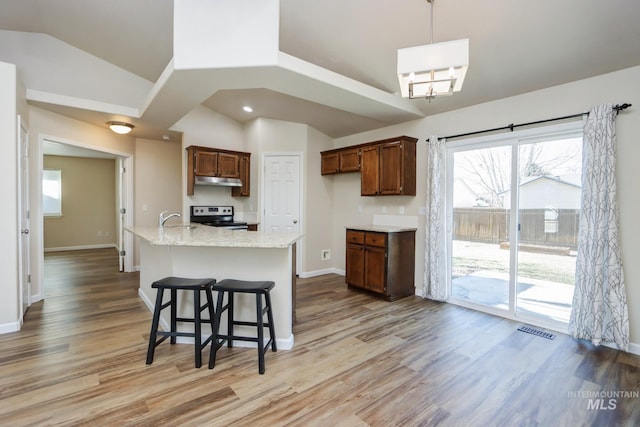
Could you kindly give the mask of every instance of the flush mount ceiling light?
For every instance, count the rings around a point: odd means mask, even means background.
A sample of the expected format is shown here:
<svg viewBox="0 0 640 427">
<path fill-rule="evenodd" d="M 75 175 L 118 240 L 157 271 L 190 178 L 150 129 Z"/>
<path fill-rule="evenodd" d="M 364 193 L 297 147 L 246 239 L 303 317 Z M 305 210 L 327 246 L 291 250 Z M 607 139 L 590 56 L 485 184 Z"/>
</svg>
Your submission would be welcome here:
<svg viewBox="0 0 640 427">
<path fill-rule="evenodd" d="M 126 134 L 130 132 L 134 127 L 134 125 L 125 122 L 117 121 L 109 121 L 107 123 L 111 130 L 116 133 L 121 134 Z"/>
<path fill-rule="evenodd" d="M 244 111 L 249 113 L 253 112 L 253 108 L 249 106 L 244 106 L 242 107 Z"/>
<path fill-rule="evenodd" d="M 418 98 L 424 98 L 431 100 L 437 96 L 450 95 L 461 90 L 468 66 L 468 39 L 463 39 L 439 43 L 433 43 L 433 0 L 426 0 L 430 5 L 431 28 L 430 44 L 400 49 L 397 52 L 397 71 L 402 97 L 413 99 Z"/>
</svg>

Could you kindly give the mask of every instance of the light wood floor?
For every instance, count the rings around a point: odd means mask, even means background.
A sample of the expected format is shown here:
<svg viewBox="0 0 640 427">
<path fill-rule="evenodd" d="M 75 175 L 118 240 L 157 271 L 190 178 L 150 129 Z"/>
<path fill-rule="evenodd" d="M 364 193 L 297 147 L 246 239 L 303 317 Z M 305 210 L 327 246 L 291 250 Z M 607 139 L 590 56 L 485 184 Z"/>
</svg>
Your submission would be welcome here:
<svg viewBox="0 0 640 427">
<path fill-rule="evenodd" d="M 411 296 L 391 303 L 347 290 L 342 277 L 333 274 L 298 282 L 298 322 L 294 327 L 295 349 L 266 354 L 266 374 L 258 375 L 256 349 L 241 348 L 221 349 L 215 370 L 194 369 L 192 345 L 159 345 L 153 365 L 144 365 L 151 314 L 137 296 L 138 274 L 119 273 L 115 249 L 47 254 L 45 261 L 46 299 L 29 308 L 22 331 L 0 336 L 0 426 L 53 425 L 335 426 L 581 426 L 640 425 L 640 397 L 615 397 L 615 409 L 596 409 L 582 393 L 640 391 L 640 358 L 607 348 L 597 348 L 562 335 L 550 340 L 516 331 L 520 324 L 447 304 L 439 304 Z M 611 407 L 607 397 L 602 408 Z"/>
</svg>

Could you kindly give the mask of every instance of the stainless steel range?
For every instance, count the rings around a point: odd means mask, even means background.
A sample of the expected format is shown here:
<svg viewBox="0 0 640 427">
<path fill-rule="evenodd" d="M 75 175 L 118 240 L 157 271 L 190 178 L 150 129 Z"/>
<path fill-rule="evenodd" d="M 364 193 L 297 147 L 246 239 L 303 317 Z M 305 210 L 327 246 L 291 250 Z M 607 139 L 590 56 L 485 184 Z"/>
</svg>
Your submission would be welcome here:
<svg viewBox="0 0 640 427">
<path fill-rule="evenodd" d="M 190 211 L 190 221 L 194 223 L 234 230 L 247 230 L 248 226 L 246 222 L 238 222 L 234 221 L 234 210 L 233 206 L 191 206 Z"/>
</svg>

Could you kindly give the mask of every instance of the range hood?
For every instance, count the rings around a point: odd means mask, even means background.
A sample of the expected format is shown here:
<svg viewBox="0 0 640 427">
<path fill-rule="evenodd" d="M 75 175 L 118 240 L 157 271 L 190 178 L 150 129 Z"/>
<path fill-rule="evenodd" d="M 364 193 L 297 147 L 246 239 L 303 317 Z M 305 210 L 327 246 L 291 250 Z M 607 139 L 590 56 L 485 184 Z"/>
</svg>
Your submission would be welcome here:
<svg viewBox="0 0 640 427">
<path fill-rule="evenodd" d="M 198 185 L 223 186 L 228 187 L 241 187 L 242 183 L 240 179 L 236 178 L 215 177 L 203 176 L 195 176 L 195 184 Z"/>
</svg>

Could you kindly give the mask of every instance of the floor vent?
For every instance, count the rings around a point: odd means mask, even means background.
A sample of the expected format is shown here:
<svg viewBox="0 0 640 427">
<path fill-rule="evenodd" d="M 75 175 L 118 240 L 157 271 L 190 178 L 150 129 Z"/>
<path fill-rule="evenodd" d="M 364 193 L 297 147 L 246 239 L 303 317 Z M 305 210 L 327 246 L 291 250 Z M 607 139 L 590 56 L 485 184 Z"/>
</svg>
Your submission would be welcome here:
<svg viewBox="0 0 640 427">
<path fill-rule="evenodd" d="M 555 335 L 547 332 L 541 331 L 541 330 L 530 327 L 524 326 L 522 326 L 518 328 L 518 332 L 519 331 L 527 333 L 541 337 L 552 340 L 555 338 Z"/>
</svg>

